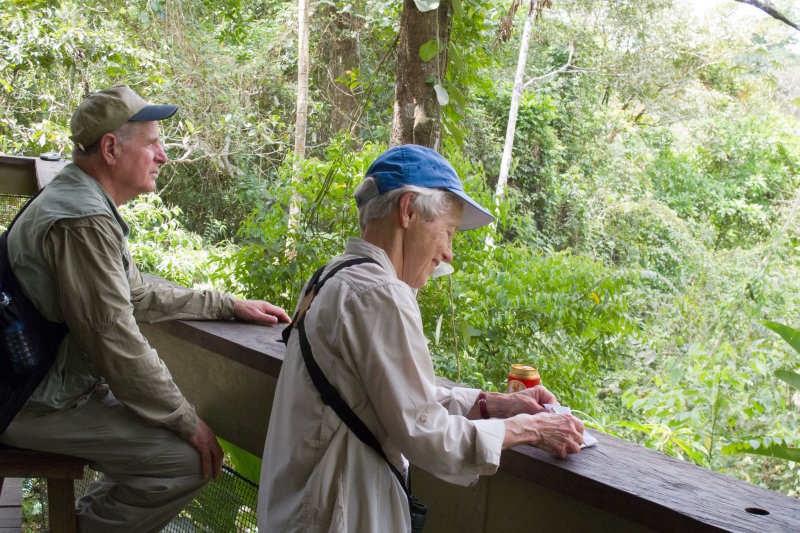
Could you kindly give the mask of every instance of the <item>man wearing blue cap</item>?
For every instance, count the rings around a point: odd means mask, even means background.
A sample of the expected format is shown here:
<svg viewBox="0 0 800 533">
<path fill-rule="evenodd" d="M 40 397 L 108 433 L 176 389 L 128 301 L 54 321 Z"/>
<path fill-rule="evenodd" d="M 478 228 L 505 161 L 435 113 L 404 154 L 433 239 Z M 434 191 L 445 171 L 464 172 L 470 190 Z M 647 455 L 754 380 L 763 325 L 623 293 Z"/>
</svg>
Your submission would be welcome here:
<svg viewBox="0 0 800 533">
<path fill-rule="evenodd" d="M 152 322 L 175 319 L 215 319 L 232 317 L 269 324 L 290 320 L 283 310 L 264 301 L 241 300 L 215 291 L 202 291 L 145 282 L 127 250 L 128 226 L 116 208 L 140 194 L 154 190 L 160 166 L 168 161 L 160 143 L 158 122 L 174 115 L 177 105 L 150 105 L 127 86 L 121 85 L 90 94 L 72 116 L 73 163 L 67 165 L 17 219 L 8 236 L 9 263 L 25 293 L 43 316 L 54 322 L 65 322 L 69 329 L 51 369 L 0 438 L 3 444 L 88 458 L 103 475 L 77 503 L 79 532 L 123 533 L 160 531 L 214 477 L 219 475 L 223 455 L 213 432 L 197 415 L 193 406 L 184 398 L 164 364 L 139 331 L 136 321 Z"/>
<path fill-rule="evenodd" d="M 474 389 L 437 387 L 415 296 L 437 267 L 453 260 L 452 241 L 455 231 L 473 229 L 490 223 L 495 217 L 466 194 L 453 167 L 437 152 L 420 146 L 406 145 L 389 149 L 373 162 L 355 193 L 362 239 L 349 239 L 344 254 L 333 259 L 307 283 L 292 324 L 284 334 L 288 346 L 276 390 L 264 452 L 259 497 L 258 522 L 260 531 L 393 532 L 419 531 L 421 512 L 406 488 L 409 462 L 447 481 L 466 486 L 497 470 L 502 449 L 524 443 L 533 443 L 562 457 L 579 451 L 584 424 L 569 414 L 547 414 L 542 404 L 557 404 L 555 397 L 542 386 L 512 394 L 485 393 Z"/>
</svg>

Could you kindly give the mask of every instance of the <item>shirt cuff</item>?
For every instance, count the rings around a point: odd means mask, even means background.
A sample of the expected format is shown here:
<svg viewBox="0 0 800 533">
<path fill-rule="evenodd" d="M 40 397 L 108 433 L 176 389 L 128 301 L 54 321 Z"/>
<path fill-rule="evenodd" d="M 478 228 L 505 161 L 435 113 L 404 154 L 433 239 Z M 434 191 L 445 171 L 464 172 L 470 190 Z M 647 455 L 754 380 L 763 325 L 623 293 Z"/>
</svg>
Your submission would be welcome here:
<svg viewBox="0 0 800 533">
<path fill-rule="evenodd" d="M 503 443 L 505 436 L 505 422 L 500 419 L 489 419 L 485 420 L 474 420 L 473 422 L 476 426 L 475 455 L 475 463 L 479 468 L 480 475 L 487 475 L 494 474 L 499 466 Z"/>
<path fill-rule="evenodd" d="M 235 296 L 229 294 L 221 293 L 222 299 L 222 307 L 221 314 L 220 318 L 224 319 L 233 318 L 234 316 L 234 309 L 235 303 L 237 299 Z"/>
<path fill-rule="evenodd" d="M 478 398 L 481 391 L 478 389 L 459 387 L 453 387 L 450 392 L 450 401 L 448 407 L 449 413 L 464 416 L 471 410 Z"/>
<path fill-rule="evenodd" d="M 188 441 L 195 432 L 199 424 L 197 415 L 194 406 L 184 398 L 180 406 L 161 422 L 184 439 Z"/>
</svg>

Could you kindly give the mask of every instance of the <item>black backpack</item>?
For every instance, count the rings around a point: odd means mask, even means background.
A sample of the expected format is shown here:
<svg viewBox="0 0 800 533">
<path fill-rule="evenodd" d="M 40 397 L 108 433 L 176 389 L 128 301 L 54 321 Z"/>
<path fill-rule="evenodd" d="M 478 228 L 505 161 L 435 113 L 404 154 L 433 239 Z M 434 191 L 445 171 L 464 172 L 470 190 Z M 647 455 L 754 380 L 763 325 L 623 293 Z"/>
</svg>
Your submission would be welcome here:
<svg viewBox="0 0 800 533">
<path fill-rule="evenodd" d="M 0 234 L 0 290 L 10 297 L 10 302 L 0 310 L 0 433 L 1 435 L 48 372 L 57 355 L 58 347 L 68 331 L 66 324 L 52 322 L 43 317 L 32 303 L 25 295 L 9 264 L 7 239 L 10 230 L 23 211 L 31 204 L 41 191 L 33 196 L 17 214 L 6 231 Z M 22 337 L 26 342 L 26 365 L 12 364 L 12 360 L 21 354 L 10 352 L 19 346 Z"/>
</svg>

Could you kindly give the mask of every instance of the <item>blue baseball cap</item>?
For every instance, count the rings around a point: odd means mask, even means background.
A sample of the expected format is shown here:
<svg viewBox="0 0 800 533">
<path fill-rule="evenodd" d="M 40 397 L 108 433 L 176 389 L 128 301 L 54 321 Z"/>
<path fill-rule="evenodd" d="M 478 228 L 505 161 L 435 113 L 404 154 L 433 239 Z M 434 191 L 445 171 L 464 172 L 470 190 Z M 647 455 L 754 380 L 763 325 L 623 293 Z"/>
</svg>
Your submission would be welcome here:
<svg viewBox="0 0 800 533">
<path fill-rule="evenodd" d="M 463 200 L 464 209 L 459 230 L 475 229 L 489 224 L 496 219 L 493 215 L 464 192 L 460 179 L 451 164 L 434 150 L 419 145 L 407 144 L 388 149 L 373 162 L 365 173 L 365 177 L 375 177 L 377 188 L 359 190 L 355 197 L 357 206 L 361 207 L 372 199 L 383 193 L 409 185 L 427 188 L 435 188 L 448 190 Z"/>
</svg>

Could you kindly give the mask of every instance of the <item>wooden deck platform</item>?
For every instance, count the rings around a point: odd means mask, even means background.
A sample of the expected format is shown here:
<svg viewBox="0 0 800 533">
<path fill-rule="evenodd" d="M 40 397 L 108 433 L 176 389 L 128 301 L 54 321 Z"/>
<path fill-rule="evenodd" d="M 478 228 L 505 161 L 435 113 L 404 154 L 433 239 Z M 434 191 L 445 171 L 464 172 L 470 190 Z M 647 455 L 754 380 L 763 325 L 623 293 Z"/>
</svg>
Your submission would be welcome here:
<svg viewBox="0 0 800 533">
<path fill-rule="evenodd" d="M 22 478 L 5 478 L 0 484 L 0 533 L 20 533 L 22 520 Z"/>
</svg>

